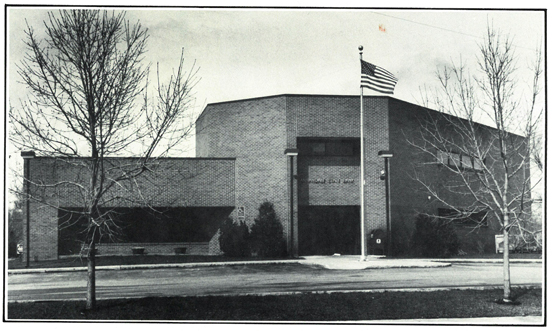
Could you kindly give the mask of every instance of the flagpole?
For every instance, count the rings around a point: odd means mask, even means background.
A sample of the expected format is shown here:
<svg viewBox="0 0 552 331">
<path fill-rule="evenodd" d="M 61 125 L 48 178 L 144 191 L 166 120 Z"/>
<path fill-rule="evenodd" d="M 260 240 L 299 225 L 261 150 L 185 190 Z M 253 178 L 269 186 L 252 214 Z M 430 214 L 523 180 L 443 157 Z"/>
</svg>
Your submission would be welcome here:
<svg viewBox="0 0 552 331">
<path fill-rule="evenodd" d="M 361 84 L 360 89 L 360 173 L 360 210 L 361 218 L 360 216 L 361 224 L 361 252 L 360 261 L 364 261 L 366 259 L 365 244 L 365 225 L 364 218 L 365 220 L 364 205 L 364 139 L 363 102 L 363 88 Z M 357 48 L 359 49 L 360 59 L 362 61 L 363 46 L 361 45 Z"/>
</svg>

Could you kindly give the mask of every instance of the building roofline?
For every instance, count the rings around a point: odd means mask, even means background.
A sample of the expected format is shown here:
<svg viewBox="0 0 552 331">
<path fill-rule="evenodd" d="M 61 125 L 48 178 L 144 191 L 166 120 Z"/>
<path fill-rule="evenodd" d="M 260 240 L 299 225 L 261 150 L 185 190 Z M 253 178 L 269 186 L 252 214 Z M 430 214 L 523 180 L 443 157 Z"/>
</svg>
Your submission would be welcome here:
<svg viewBox="0 0 552 331">
<path fill-rule="evenodd" d="M 226 104 L 236 103 L 241 102 L 258 100 L 274 98 L 283 97 L 330 97 L 353 98 L 359 98 L 361 95 L 349 95 L 327 94 L 303 94 L 283 93 L 285 94 L 280 94 L 264 96 L 247 98 L 243 99 L 239 99 L 217 102 L 212 103 L 208 103 L 203 110 L 196 120 L 196 122 L 202 118 L 206 111 L 210 106 L 216 106 Z M 389 96 L 363 96 L 366 98 L 387 98 L 396 99 Z"/>
<path fill-rule="evenodd" d="M 438 110 L 419 105 L 406 101 L 400 99 L 394 98 L 389 98 L 392 99 L 400 103 L 402 103 L 421 108 L 421 109 L 439 114 L 439 115 L 446 116 L 462 120 L 463 121 L 468 121 L 464 118 L 458 117 L 453 115 L 438 111 Z M 487 128 L 493 130 L 498 130 L 498 129 L 490 125 L 474 121 L 475 125 Z M 507 130 L 503 130 L 509 134 L 522 138 L 527 138 L 524 136 Z"/>
<path fill-rule="evenodd" d="M 237 157 L 161 157 L 159 158 L 153 158 L 150 160 L 208 160 L 231 160 L 235 161 Z M 91 159 L 91 157 L 78 157 L 56 156 L 36 156 L 35 159 L 80 159 L 82 160 Z M 119 157 L 105 157 L 102 159 L 109 160 L 134 160 L 132 159 L 138 160 L 142 158 L 138 157 L 126 157 L 123 156 Z"/>
<path fill-rule="evenodd" d="M 256 100 L 273 98 L 280 97 L 331 97 L 354 98 L 359 98 L 361 95 L 350 95 L 328 94 L 303 94 L 283 93 L 285 94 L 280 94 L 264 96 L 232 100 L 224 101 L 212 103 L 207 104 L 206 108 L 211 105 L 215 105 L 231 103 L 239 102 Z M 394 98 L 389 96 L 363 96 L 366 98 Z"/>
<path fill-rule="evenodd" d="M 329 97 L 352 98 L 360 98 L 360 95 L 347 95 L 325 94 L 302 94 L 284 93 L 286 94 L 281 94 L 249 98 L 232 100 L 213 103 L 208 103 L 202 112 L 196 120 L 196 122 L 204 115 L 206 111 L 209 106 L 214 106 L 241 102 L 274 98 L 281 97 Z M 365 98 L 385 98 L 390 100 L 394 100 L 398 102 L 403 103 L 417 107 L 440 114 L 457 118 L 462 119 L 453 115 L 440 112 L 437 110 L 419 105 L 390 96 L 384 95 L 378 96 L 362 96 Z M 489 125 L 483 123 L 475 122 L 478 125 L 492 129 L 496 130 L 497 129 Z M 524 138 L 526 137 L 509 131 L 505 131 L 511 134 Z"/>
</svg>

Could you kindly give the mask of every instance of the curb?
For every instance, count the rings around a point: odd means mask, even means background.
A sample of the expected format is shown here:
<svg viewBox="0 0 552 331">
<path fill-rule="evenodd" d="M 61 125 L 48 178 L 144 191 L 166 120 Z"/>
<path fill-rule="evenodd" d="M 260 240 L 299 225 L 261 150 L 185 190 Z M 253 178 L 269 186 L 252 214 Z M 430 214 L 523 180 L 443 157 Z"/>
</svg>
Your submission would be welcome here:
<svg viewBox="0 0 552 331">
<path fill-rule="evenodd" d="M 242 265 L 259 264 L 263 265 L 272 264 L 301 264 L 320 265 L 332 270 L 323 263 L 303 263 L 309 260 L 274 260 L 272 261 L 262 260 L 260 261 L 245 261 L 213 262 L 183 263 L 161 264 L 118 265 L 108 266 L 96 266 L 96 270 L 128 270 L 151 269 L 174 268 L 187 268 L 210 267 L 233 265 Z M 421 264 L 417 265 L 409 264 L 388 264 L 372 265 L 360 269 L 381 269 L 404 268 L 428 268 L 447 267 L 454 263 L 502 263 L 502 259 L 432 259 L 427 261 L 441 264 L 437 265 Z M 88 267 L 65 267 L 61 268 L 22 269 L 16 269 L 8 270 L 8 275 L 43 273 L 72 272 L 79 272 L 86 271 Z M 541 259 L 512 259 L 509 263 L 542 263 Z"/>
<path fill-rule="evenodd" d="M 494 285 L 487 285 L 483 286 L 465 286 L 443 287 L 411 288 L 398 288 L 376 289 L 350 290 L 329 290 L 307 291 L 264 292 L 256 293 L 233 293 L 186 295 L 181 295 L 176 297 L 226 297 L 230 296 L 235 297 L 254 296 L 252 297 L 263 296 L 277 296 L 296 295 L 319 294 L 350 293 L 374 293 L 397 292 L 413 293 L 418 292 L 434 292 L 443 291 L 466 290 L 476 290 L 480 291 L 487 290 L 502 290 L 504 286 Z M 32 300 L 6 300 L 10 303 L 23 303 L 46 302 L 75 301 L 86 301 L 85 298 L 71 299 Z M 146 298 L 151 297 L 151 295 L 147 296 L 122 297 L 112 298 L 97 298 L 96 301 L 121 300 L 128 300 Z M 542 289 L 542 285 L 538 284 L 531 285 L 511 285 L 511 289 Z M 163 297 L 171 297 L 169 296 L 160 296 Z"/>
<path fill-rule="evenodd" d="M 501 263 L 504 261 L 501 259 L 433 259 L 431 261 L 436 262 L 440 262 L 461 263 Z M 542 259 L 510 259 L 509 262 L 512 263 L 520 264 L 525 263 L 542 263 Z"/>
<path fill-rule="evenodd" d="M 107 266 L 96 266 L 96 271 L 105 270 L 128 270 L 151 269 L 176 268 L 187 268 L 210 267 L 233 265 L 239 265 L 260 264 L 264 265 L 269 264 L 286 264 L 299 263 L 298 260 L 276 260 L 272 261 L 243 261 L 221 262 L 210 262 L 188 263 L 158 264 L 121 265 Z M 87 267 L 69 267 L 65 268 L 53 268 L 31 269 L 18 269 L 8 270 L 8 274 L 22 274 L 45 273 L 68 272 L 76 272 L 87 271 Z"/>
<path fill-rule="evenodd" d="M 387 263 L 371 264 L 373 265 L 367 264 L 358 266 L 358 265 L 351 267 L 337 266 L 330 264 L 322 262 L 318 263 L 310 262 L 300 262 L 300 264 L 307 265 L 312 265 L 321 266 L 329 270 L 362 270 L 385 269 L 399 269 L 430 268 L 438 268 L 449 267 L 453 264 L 446 262 L 436 262 L 432 261 L 430 262 L 422 262 L 418 264 L 385 264 Z"/>
<path fill-rule="evenodd" d="M 395 324 L 399 325 L 404 324 L 425 325 L 429 324 L 430 325 L 434 324 L 439 325 L 465 325 L 474 326 L 478 325 L 487 326 L 545 326 L 543 316 L 533 315 L 527 316 L 514 316 L 492 317 L 482 317 L 460 318 L 443 318 L 421 319 L 407 319 L 385 320 L 371 320 L 361 321 L 358 323 L 381 324 Z"/>
</svg>

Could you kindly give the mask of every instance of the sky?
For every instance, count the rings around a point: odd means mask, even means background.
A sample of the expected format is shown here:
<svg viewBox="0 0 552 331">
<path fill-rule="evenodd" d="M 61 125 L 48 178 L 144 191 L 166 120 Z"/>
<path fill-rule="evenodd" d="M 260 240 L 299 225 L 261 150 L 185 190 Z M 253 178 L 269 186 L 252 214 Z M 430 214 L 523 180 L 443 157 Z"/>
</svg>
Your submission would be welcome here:
<svg viewBox="0 0 552 331">
<path fill-rule="evenodd" d="M 413 103 L 420 103 L 420 87 L 436 84 L 435 72 L 438 67 L 462 59 L 475 71 L 478 46 L 483 40 L 488 24 L 512 37 L 518 59 L 518 79 L 523 84 L 530 84 L 527 68 L 536 48 L 544 44 L 544 15 L 543 11 L 511 10 L 389 10 L 338 8 L 283 9 L 243 8 L 176 8 L 126 7 L 126 18 L 132 22 L 139 22 L 149 30 L 148 51 L 144 60 L 154 66 L 159 63 L 162 78 L 167 77 L 177 65 L 183 48 L 187 69 L 194 65 L 199 69 L 197 76 L 200 80 L 193 91 L 196 101 L 193 111 L 197 116 L 208 103 L 282 94 L 313 94 L 358 95 L 360 70 L 358 46 L 364 46 L 363 59 L 391 71 L 399 79 L 393 97 Z M 25 52 L 23 40 L 27 23 L 41 33 L 47 11 L 57 7 L 9 7 L 7 13 L 8 101 L 12 106 L 25 98 L 26 90 L 20 83 L 15 69 Z M 364 89 L 364 95 L 379 95 L 379 93 Z M 194 156 L 193 148 L 189 148 L 189 156 Z"/>
</svg>

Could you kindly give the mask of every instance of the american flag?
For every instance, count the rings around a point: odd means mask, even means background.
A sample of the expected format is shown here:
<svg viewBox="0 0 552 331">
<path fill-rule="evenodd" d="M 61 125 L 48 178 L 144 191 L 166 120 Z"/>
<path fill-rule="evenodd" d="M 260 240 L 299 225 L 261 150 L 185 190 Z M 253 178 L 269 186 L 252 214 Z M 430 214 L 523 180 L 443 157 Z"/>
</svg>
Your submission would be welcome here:
<svg viewBox="0 0 552 331">
<path fill-rule="evenodd" d="M 394 88 L 398 80 L 393 74 L 386 70 L 373 64 L 361 60 L 361 87 L 365 87 L 382 93 L 389 94 L 393 94 Z"/>
</svg>

